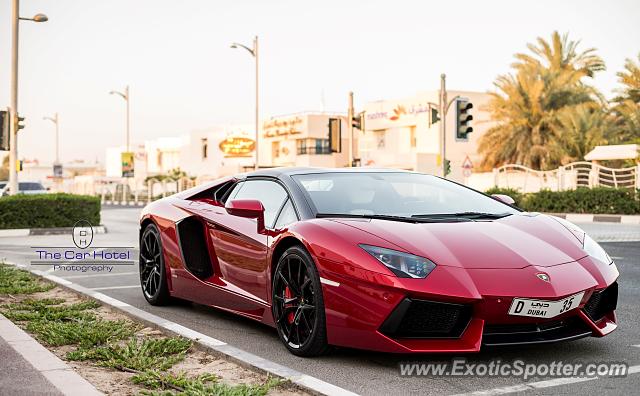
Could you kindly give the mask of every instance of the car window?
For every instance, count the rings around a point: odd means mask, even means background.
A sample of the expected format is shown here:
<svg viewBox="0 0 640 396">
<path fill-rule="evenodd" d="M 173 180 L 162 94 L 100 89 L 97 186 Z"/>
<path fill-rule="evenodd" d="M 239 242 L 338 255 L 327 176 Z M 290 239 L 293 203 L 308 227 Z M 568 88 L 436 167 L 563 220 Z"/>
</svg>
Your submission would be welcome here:
<svg viewBox="0 0 640 396">
<path fill-rule="evenodd" d="M 282 186 L 275 182 L 267 180 L 249 180 L 245 181 L 235 196 L 230 196 L 230 199 L 252 199 L 259 200 L 265 208 L 265 227 L 272 228 L 279 210 L 288 197 L 287 193 Z"/>
<path fill-rule="evenodd" d="M 234 199 L 242 187 L 242 184 L 243 186 L 244 182 L 237 182 L 239 183 L 235 184 L 233 188 L 227 196 L 226 196 L 225 201 L 226 203 L 226 201 Z"/>
<path fill-rule="evenodd" d="M 32 182 L 20 182 L 19 185 L 19 190 L 23 191 L 27 191 L 44 190 L 44 188 L 40 183 Z"/>
<path fill-rule="evenodd" d="M 285 227 L 299 220 L 294 208 L 290 199 L 288 199 L 281 211 L 279 216 L 274 227 L 276 229 L 280 229 Z"/>
</svg>

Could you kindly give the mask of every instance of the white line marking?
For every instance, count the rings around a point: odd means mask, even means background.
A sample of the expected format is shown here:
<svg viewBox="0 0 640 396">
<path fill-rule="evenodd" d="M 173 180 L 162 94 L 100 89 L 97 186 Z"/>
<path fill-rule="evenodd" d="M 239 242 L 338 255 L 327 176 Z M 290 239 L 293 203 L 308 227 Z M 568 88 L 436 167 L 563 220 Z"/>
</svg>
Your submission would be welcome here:
<svg viewBox="0 0 640 396">
<path fill-rule="evenodd" d="M 593 380 L 611 378 L 609 377 L 599 377 L 567 377 L 526 383 L 480 391 L 475 391 L 468 393 L 456 395 L 459 396 L 485 396 L 506 394 L 531 390 L 547 388 L 564 385 L 589 381 Z M 640 373 L 640 365 L 630 366 L 629 365 L 627 373 L 628 375 Z"/>
<path fill-rule="evenodd" d="M 125 289 L 134 288 L 138 288 L 142 287 L 138 284 L 139 285 L 130 285 L 114 286 L 104 287 L 88 288 L 91 290 L 108 290 Z"/>
<path fill-rule="evenodd" d="M 632 345 L 635 347 L 636 347 L 640 348 L 640 344 L 636 345 Z"/>
<path fill-rule="evenodd" d="M 340 286 L 340 283 L 334 281 L 321 277 L 320 276 L 320 281 L 323 285 L 324 284 L 337 287 Z"/>
<path fill-rule="evenodd" d="M 62 278 L 66 279 L 70 279 L 91 278 L 95 278 L 106 277 L 124 275 L 138 275 L 138 272 L 121 272 L 117 273 L 112 273 L 103 274 L 101 273 L 97 274 L 77 275 L 65 276 Z"/>
</svg>

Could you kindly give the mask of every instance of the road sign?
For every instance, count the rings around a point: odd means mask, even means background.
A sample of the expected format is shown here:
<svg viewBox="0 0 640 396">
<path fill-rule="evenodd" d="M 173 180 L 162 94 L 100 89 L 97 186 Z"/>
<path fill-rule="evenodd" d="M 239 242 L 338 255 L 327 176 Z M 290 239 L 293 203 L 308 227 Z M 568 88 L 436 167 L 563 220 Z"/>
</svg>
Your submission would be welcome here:
<svg viewBox="0 0 640 396">
<path fill-rule="evenodd" d="M 63 175 L 63 169 L 62 164 L 54 164 L 53 167 L 53 176 L 56 178 L 61 178 Z"/>
<path fill-rule="evenodd" d="M 464 160 L 462 164 L 462 168 L 465 169 L 469 169 L 469 170 L 473 169 L 473 164 L 470 159 L 468 155 L 467 155 Z"/>
</svg>

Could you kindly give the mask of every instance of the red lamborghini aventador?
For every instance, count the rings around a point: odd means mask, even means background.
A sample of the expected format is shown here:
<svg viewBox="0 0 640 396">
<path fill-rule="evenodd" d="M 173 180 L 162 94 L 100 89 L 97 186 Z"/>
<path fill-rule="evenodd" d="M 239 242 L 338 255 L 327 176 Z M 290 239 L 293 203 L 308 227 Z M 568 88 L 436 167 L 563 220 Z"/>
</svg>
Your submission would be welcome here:
<svg viewBox="0 0 640 396">
<path fill-rule="evenodd" d="M 284 345 L 295 355 L 316 356 L 332 345 L 390 352 L 477 352 L 482 346 L 544 343 L 605 335 L 616 329 L 617 268 L 606 252 L 577 226 L 558 218 L 519 210 L 507 196 L 490 196 L 435 176 L 396 170 L 279 168 L 221 179 L 151 203 L 144 209 L 140 221 L 140 278 L 144 296 L 150 304 L 167 304 L 173 296 L 233 312 L 275 327 Z"/>
</svg>

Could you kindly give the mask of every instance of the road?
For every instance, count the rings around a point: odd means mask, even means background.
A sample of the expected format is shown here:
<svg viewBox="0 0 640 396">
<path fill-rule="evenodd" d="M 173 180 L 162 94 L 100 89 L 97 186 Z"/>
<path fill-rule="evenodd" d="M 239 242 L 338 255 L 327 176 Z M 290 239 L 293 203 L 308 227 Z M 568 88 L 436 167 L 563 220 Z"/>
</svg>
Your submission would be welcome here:
<svg viewBox="0 0 640 396">
<path fill-rule="evenodd" d="M 155 307 L 148 305 L 141 294 L 137 269 L 130 267 L 117 267 L 110 274 L 78 273 L 55 271 L 56 275 L 86 287 L 96 289 L 112 297 L 255 354 L 355 392 L 366 395 L 383 394 L 454 394 L 512 386 L 526 382 L 519 378 L 477 377 L 435 378 L 399 376 L 399 362 L 429 362 L 450 360 L 452 355 L 394 355 L 346 349 L 336 349 L 326 356 L 310 359 L 299 358 L 289 354 L 280 343 L 275 330 L 255 322 L 207 307 L 184 302 L 166 307 Z M 579 224 L 597 240 L 618 242 L 602 242 L 603 246 L 615 260 L 620 272 L 620 296 L 618 306 L 618 317 L 621 325 L 615 333 L 603 339 L 589 338 L 567 343 L 530 347 L 485 349 L 479 354 L 465 356 L 468 360 L 479 363 L 501 358 L 503 362 L 522 357 L 528 363 L 542 363 L 558 360 L 568 361 L 579 360 L 584 362 L 623 361 L 632 366 L 640 365 L 640 286 L 640 225 L 595 224 Z M 95 235 L 94 246 L 137 246 L 137 222 L 139 210 L 113 207 L 102 210 L 103 221 L 109 232 Z M 575 394 L 618 393 L 635 394 L 640 386 L 640 374 L 634 374 L 624 378 L 608 378 L 531 390 L 530 394 Z M 35 236 L 18 238 L 0 237 L 0 257 L 12 262 L 28 264 L 35 256 L 30 246 L 70 246 L 71 235 Z"/>
</svg>

